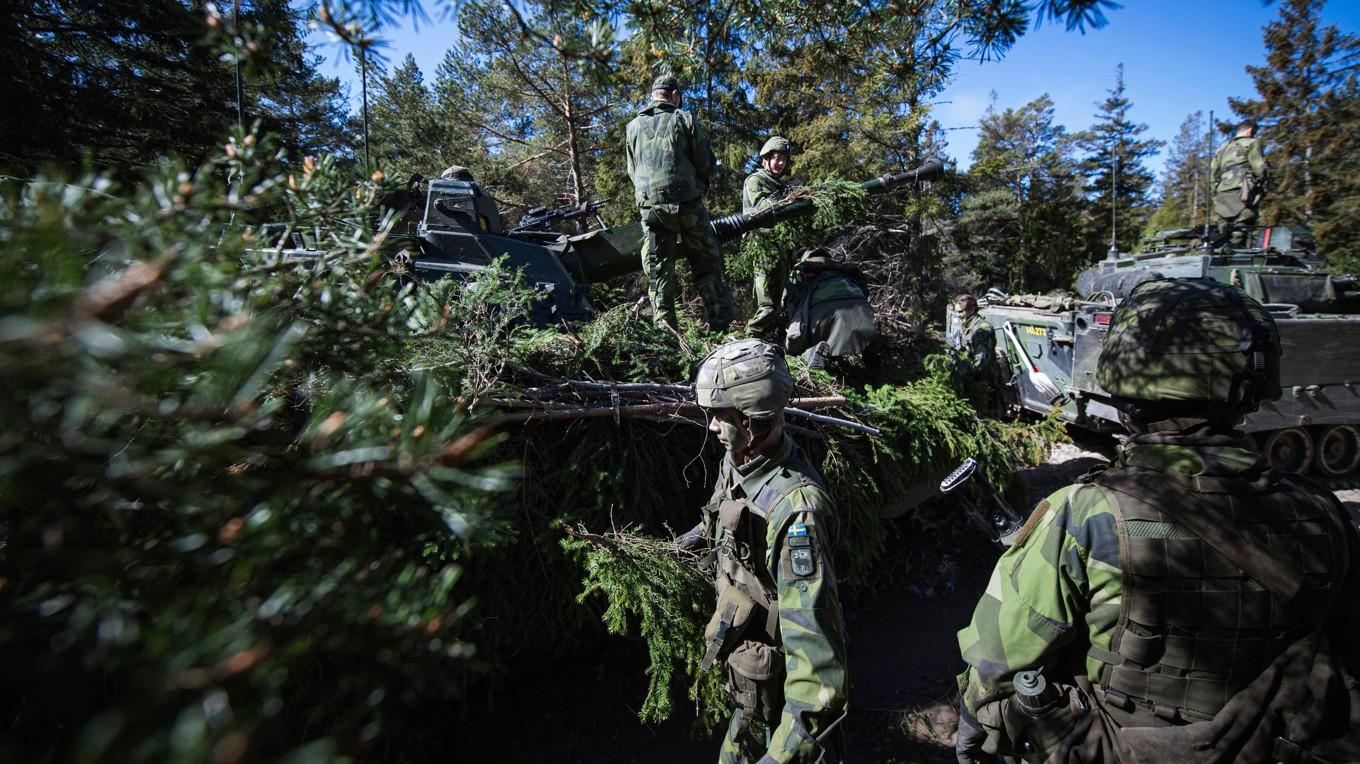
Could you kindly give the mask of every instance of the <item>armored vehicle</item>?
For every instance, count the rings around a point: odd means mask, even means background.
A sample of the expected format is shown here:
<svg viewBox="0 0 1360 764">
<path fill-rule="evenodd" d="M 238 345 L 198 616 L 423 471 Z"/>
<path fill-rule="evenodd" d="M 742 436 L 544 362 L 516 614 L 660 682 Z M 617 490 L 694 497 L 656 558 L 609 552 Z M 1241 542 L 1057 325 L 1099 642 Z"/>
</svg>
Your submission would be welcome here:
<svg viewBox="0 0 1360 764">
<path fill-rule="evenodd" d="M 562 233 L 551 229 L 554 222 L 591 216 L 602 203 L 595 202 L 552 210 L 533 208 L 517 226 L 506 227 L 495 202 L 463 167 L 459 172 L 431 180 L 414 174 L 404 187 L 385 196 L 381 205 L 394 219 L 387 243 L 394 269 L 420 281 L 445 278 L 468 279 L 503 257 L 508 269 L 517 271 L 538 295 L 529 317 L 537 326 L 584 320 L 594 316 L 589 298 L 590 285 L 641 270 L 642 227 L 638 222 L 610 228 L 595 214 L 596 228 L 580 233 Z M 749 216 L 737 214 L 712 221 L 720 241 L 732 241 L 743 233 L 815 212 L 811 200 L 799 199 L 770 207 Z M 908 183 L 931 180 L 942 172 L 943 163 L 933 160 L 914 170 L 872 179 L 861 184 L 871 193 L 882 193 Z M 305 234 L 297 233 L 279 251 L 289 259 L 308 260 L 319 258 L 324 251 L 313 247 Z"/>
<path fill-rule="evenodd" d="M 1275 318 L 1283 346 L 1281 369 L 1283 393 L 1278 400 L 1265 402 L 1243 424 L 1276 468 L 1294 472 L 1314 471 L 1330 477 L 1360 473 L 1360 286 L 1354 278 L 1329 275 L 1322 260 L 1313 251 L 1311 238 L 1301 229 L 1277 227 L 1258 229 L 1248 247 L 1236 250 L 1206 247 L 1188 231 L 1166 233 L 1140 254 L 1113 254 L 1078 276 L 1076 295 L 1012 296 L 993 290 L 981 301 L 980 314 L 996 329 L 998 352 L 1013 374 L 1005 392 L 1016 407 L 1045 415 L 1056 406 L 1067 422 L 1095 431 L 1119 431 L 1119 418 L 1108 394 L 1095 381 L 1095 368 L 1114 307 L 1138 284 L 1154 278 L 1207 278 L 1237 286 L 1267 306 Z"/>
</svg>

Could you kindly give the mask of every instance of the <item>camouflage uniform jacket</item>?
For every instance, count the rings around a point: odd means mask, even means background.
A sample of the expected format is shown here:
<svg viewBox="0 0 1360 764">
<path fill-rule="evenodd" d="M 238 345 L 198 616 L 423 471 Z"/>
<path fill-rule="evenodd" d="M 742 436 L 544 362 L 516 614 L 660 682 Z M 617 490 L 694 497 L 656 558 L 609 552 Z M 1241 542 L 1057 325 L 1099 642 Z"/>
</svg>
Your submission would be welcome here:
<svg viewBox="0 0 1360 764">
<path fill-rule="evenodd" d="M 653 101 L 628 123 L 626 130 L 626 154 L 628 174 L 635 187 L 635 200 L 639 208 L 662 204 L 679 204 L 698 199 L 709 184 L 717 163 L 707 137 L 700 123 L 689 113 L 666 101 Z"/>
<path fill-rule="evenodd" d="M 1112 637 L 1119 623 L 1125 586 L 1121 565 L 1121 541 L 1114 510 L 1099 485 L 1080 483 L 1059 490 L 1041 502 L 1016 543 L 999 558 L 987 587 L 976 608 L 971 623 L 957 634 L 961 653 L 969 667 L 957 678 L 964 706 L 977 717 L 988 737 L 985 750 L 1003 753 L 1014 750 L 1006 735 L 1004 701 L 1013 695 L 1012 678 L 1015 672 L 1043 666 L 1049 679 L 1069 683 L 1075 676 L 1098 677 L 1103 664 L 1096 655 L 1111 654 Z M 1156 436 L 1135 436 L 1111 468 L 1136 464 L 1140 470 L 1213 478 L 1239 478 L 1265 474 L 1264 456 L 1237 446 L 1180 445 L 1170 442 L 1138 442 Z M 1338 605 L 1333 614 L 1353 622 L 1360 618 L 1354 606 Z M 1352 666 L 1358 648 L 1349 647 L 1342 659 Z M 1356 569 L 1352 565 L 1349 600 L 1354 603 Z"/>
<path fill-rule="evenodd" d="M 817 759 L 817 740 L 843 717 L 847 703 L 848 677 L 842 616 L 831 559 L 834 546 L 829 528 L 833 506 L 817 472 L 800 449 L 786 434 L 778 448 L 745 464 L 735 465 L 729 455 L 723 462 L 704 526 L 719 555 L 718 576 L 721 596 L 725 565 L 741 565 L 765 585 L 777 601 L 777 622 L 771 635 L 766 624 L 755 622 L 747 624 L 741 637 L 746 640 L 772 643 L 783 655 L 782 710 L 774 709 L 770 716 L 777 716 L 762 762 L 809 762 Z M 764 553 L 741 561 L 741 552 L 731 554 L 733 545 L 719 516 L 718 506 L 733 499 L 748 501 L 748 514 L 765 515 L 749 527 L 764 534 Z"/>
<path fill-rule="evenodd" d="M 1212 161 L 1211 176 L 1215 181 L 1215 193 L 1237 190 L 1243 187 L 1248 171 L 1254 178 L 1257 186 L 1261 186 L 1266 179 L 1267 167 L 1261 148 L 1261 141 L 1255 137 L 1239 136 L 1231 139 L 1217 151 Z"/>
<path fill-rule="evenodd" d="M 747 177 L 743 185 L 742 199 L 743 213 L 748 215 L 783 198 L 788 192 L 790 188 L 789 184 L 773 176 L 762 167 Z"/>
<path fill-rule="evenodd" d="M 960 332 L 960 349 L 967 359 L 970 372 L 977 376 L 989 376 L 995 361 L 996 342 L 995 333 L 989 322 L 975 312 L 963 322 Z"/>
</svg>

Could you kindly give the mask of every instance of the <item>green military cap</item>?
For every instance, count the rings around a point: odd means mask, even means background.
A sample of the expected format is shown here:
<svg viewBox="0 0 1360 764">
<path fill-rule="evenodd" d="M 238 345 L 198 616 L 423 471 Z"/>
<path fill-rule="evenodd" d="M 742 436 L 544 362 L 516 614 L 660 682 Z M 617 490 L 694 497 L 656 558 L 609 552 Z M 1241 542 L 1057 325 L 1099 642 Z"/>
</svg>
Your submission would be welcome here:
<svg viewBox="0 0 1360 764">
<path fill-rule="evenodd" d="M 759 154 L 762 158 L 771 153 L 778 152 L 788 155 L 792 155 L 792 145 L 789 140 L 781 136 L 776 135 L 768 139 L 761 148 Z"/>
<path fill-rule="evenodd" d="M 713 351 L 701 364 L 696 379 L 696 399 L 699 405 L 706 408 L 731 408 L 752 419 L 770 419 L 783 410 L 792 392 L 794 384 L 781 351 L 772 344 L 756 339 L 744 339 L 725 344 Z"/>
<path fill-rule="evenodd" d="M 654 91 L 660 90 L 665 91 L 672 91 L 681 89 L 680 83 L 676 77 L 670 74 L 664 74 L 658 76 L 652 81 L 651 90 Z"/>
</svg>

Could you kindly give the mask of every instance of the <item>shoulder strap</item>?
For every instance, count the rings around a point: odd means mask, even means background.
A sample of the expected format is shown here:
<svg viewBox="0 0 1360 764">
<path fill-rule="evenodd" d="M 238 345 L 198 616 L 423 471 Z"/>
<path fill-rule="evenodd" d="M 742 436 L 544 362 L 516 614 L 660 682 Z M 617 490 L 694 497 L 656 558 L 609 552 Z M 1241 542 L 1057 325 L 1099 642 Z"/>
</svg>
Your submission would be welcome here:
<svg viewBox="0 0 1360 764">
<path fill-rule="evenodd" d="M 1175 473 L 1155 472 L 1155 479 L 1148 479 L 1149 473 L 1131 469 L 1110 469 L 1095 477 L 1094 482 L 1106 489 L 1132 495 L 1151 496 L 1159 500 L 1156 508 L 1198 536 L 1273 595 L 1291 607 L 1303 621 L 1316 629 L 1327 621 L 1327 613 L 1318 591 L 1305 585 L 1302 573 L 1242 532 L 1233 521 L 1195 491 L 1190 481 Z"/>
</svg>

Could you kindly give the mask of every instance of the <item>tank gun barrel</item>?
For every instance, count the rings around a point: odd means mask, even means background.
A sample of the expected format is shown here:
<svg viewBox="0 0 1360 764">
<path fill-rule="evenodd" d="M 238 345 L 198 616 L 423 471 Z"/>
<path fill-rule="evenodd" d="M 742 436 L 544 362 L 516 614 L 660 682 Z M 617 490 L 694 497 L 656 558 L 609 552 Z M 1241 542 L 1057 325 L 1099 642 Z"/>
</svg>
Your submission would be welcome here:
<svg viewBox="0 0 1360 764">
<path fill-rule="evenodd" d="M 750 214 L 736 213 L 713 220 L 711 226 L 719 241 L 726 242 L 735 240 L 748 231 L 772 227 L 780 222 L 812 214 L 814 207 L 811 199 L 803 198 L 784 203 L 767 206 Z M 889 174 L 863 181 L 860 185 L 869 194 L 886 193 L 908 183 L 928 182 L 942 176 L 944 167 L 940 159 L 930 159 L 915 169 L 895 174 Z"/>
</svg>

